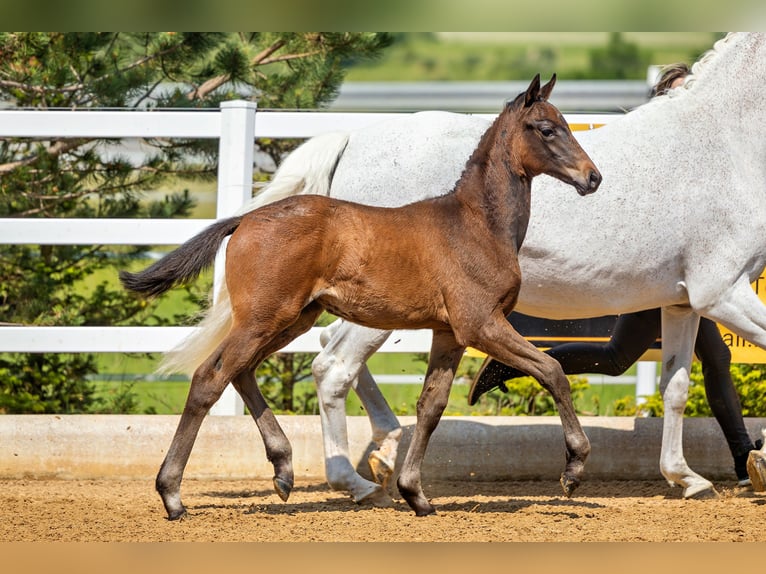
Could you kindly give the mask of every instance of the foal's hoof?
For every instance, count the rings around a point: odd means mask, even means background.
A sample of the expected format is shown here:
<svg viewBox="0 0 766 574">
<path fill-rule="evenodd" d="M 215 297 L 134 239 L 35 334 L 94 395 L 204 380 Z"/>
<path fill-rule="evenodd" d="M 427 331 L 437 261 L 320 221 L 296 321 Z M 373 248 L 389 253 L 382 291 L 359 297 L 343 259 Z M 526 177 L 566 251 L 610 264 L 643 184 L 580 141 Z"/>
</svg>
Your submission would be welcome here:
<svg viewBox="0 0 766 574">
<path fill-rule="evenodd" d="M 168 513 L 167 519 L 170 521 L 181 521 L 188 517 L 187 509 L 183 508 L 181 510 Z"/>
<path fill-rule="evenodd" d="M 436 515 L 437 513 L 434 507 L 429 504 L 427 507 L 420 508 L 416 508 L 415 511 L 416 516 L 421 517 L 433 515 Z"/>
<path fill-rule="evenodd" d="M 371 506 L 379 508 L 388 508 L 393 506 L 393 501 L 386 491 L 382 488 L 378 488 L 363 498 L 356 502 L 361 506 Z"/>
<path fill-rule="evenodd" d="M 282 501 L 286 502 L 288 499 L 292 489 L 292 484 L 278 477 L 273 477 L 273 484 L 276 492 Z"/>
<path fill-rule="evenodd" d="M 753 490 L 756 492 L 761 492 L 766 491 L 766 455 L 763 451 L 755 450 L 751 450 L 748 456 L 747 465 L 747 471 L 751 481 Z"/>
<path fill-rule="evenodd" d="M 720 495 L 712 485 L 696 490 L 691 490 L 691 488 L 685 489 L 683 495 L 685 499 L 700 500 L 707 500 L 716 499 L 720 498 Z"/>
<path fill-rule="evenodd" d="M 562 474 L 560 479 L 560 483 L 563 489 L 565 495 L 569 498 L 580 484 L 580 480 L 576 478 Z"/>
<path fill-rule="evenodd" d="M 387 486 L 389 480 L 393 474 L 393 469 L 383 457 L 377 452 L 377 451 L 373 451 L 368 458 L 368 464 L 374 480 L 385 489 Z"/>
</svg>

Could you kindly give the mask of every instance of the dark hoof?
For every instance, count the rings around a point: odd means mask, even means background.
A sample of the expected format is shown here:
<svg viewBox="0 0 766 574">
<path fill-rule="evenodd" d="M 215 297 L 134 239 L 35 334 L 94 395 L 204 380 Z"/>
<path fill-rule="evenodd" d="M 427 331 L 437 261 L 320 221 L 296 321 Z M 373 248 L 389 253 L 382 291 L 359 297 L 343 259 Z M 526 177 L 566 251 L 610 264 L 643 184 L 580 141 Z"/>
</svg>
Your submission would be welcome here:
<svg viewBox="0 0 766 574">
<path fill-rule="evenodd" d="M 188 515 L 187 511 L 184 507 L 183 509 L 177 512 L 169 513 L 167 519 L 170 521 L 181 521 L 185 519 Z"/>
<path fill-rule="evenodd" d="M 429 505 L 429 508 L 419 509 L 415 509 L 415 512 L 416 516 L 421 517 L 425 516 L 436 515 L 437 513 L 434 507 Z"/>
<path fill-rule="evenodd" d="M 568 477 L 566 474 L 562 474 L 560 479 L 560 483 L 563 489 L 565 495 L 569 498 L 580 484 L 580 480 L 572 477 Z"/>
<path fill-rule="evenodd" d="M 278 477 L 273 477 L 273 484 L 276 492 L 282 501 L 286 502 L 288 499 L 292 489 L 293 484 Z"/>
<path fill-rule="evenodd" d="M 436 514 L 436 510 L 430 503 L 423 493 L 421 488 L 418 487 L 414 488 L 402 486 L 401 477 L 398 485 L 398 489 L 402 497 L 407 503 L 411 509 L 415 511 L 416 516 L 426 516 Z"/>
<path fill-rule="evenodd" d="M 509 368 L 505 365 L 495 360 L 488 356 L 480 368 L 470 387 L 468 395 L 468 404 L 472 406 L 477 402 L 480 396 L 496 388 L 498 388 L 504 392 L 508 392 L 504 381 L 508 379 L 506 372 Z"/>
</svg>

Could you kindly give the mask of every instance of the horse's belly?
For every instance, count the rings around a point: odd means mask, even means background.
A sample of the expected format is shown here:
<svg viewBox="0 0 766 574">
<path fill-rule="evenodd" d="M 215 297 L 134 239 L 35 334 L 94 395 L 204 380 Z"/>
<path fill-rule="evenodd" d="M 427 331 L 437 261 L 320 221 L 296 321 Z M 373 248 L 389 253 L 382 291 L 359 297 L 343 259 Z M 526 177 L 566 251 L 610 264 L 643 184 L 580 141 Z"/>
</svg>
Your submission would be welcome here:
<svg viewBox="0 0 766 574">
<path fill-rule="evenodd" d="M 688 304 L 688 295 L 683 281 L 670 275 L 664 279 L 658 278 L 655 272 L 630 277 L 623 273 L 611 275 L 605 274 L 582 275 L 581 280 L 570 274 L 552 272 L 544 275 L 524 274 L 519 297 L 515 310 L 528 315 L 552 319 L 573 319 L 618 314 L 672 305 Z"/>
</svg>

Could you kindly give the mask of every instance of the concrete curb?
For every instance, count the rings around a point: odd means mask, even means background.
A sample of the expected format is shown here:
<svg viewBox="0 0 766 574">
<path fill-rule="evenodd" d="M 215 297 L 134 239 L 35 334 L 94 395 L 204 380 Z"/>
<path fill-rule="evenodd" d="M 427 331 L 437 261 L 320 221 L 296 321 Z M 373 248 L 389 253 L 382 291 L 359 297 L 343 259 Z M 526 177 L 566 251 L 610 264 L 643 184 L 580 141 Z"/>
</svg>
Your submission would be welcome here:
<svg viewBox="0 0 766 574">
<path fill-rule="evenodd" d="M 115 479 L 147 479 L 155 476 L 177 425 L 178 416 L 152 415 L 2 415 L 0 421 L 0 478 Z M 432 438 L 423 468 L 424 479 L 469 480 L 557 479 L 564 466 L 563 434 L 557 417 L 444 417 Z M 587 464 L 587 479 L 660 479 L 659 460 L 663 419 L 620 417 L 580 417 L 593 451 Z M 210 479 L 272 478 L 272 470 L 266 458 L 258 430 L 249 416 L 218 416 L 205 419 L 184 477 Z M 714 419 L 685 418 L 683 435 L 686 460 L 694 470 L 713 480 L 734 479 L 732 460 L 722 434 Z M 296 480 L 325 478 L 319 416 L 278 416 L 279 421 L 292 444 Z M 366 417 L 348 417 L 351 460 L 367 476 L 366 454 L 373 448 L 369 423 Z M 415 417 L 399 417 L 405 434 L 398 458 L 401 464 L 415 423 Z M 745 419 L 752 438 L 760 436 L 760 429 L 766 427 L 766 418 Z"/>
</svg>

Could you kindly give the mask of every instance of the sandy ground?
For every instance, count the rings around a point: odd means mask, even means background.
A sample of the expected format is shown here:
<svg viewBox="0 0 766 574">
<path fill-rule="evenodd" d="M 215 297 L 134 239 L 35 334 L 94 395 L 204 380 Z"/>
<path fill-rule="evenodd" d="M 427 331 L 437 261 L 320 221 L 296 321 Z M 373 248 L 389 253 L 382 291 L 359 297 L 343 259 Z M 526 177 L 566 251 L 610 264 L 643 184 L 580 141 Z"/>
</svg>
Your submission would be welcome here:
<svg viewBox="0 0 766 574">
<path fill-rule="evenodd" d="M 185 480 L 181 491 L 190 516 L 181 522 L 168 522 L 151 481 L 0 480 L 0 540 L 5 542 L 38 541 L 99 542 L 227 541 L 292 542 L 328 541 L 343 542 L 512 542 L 613 541 L 632 542 L 765 541 L 766 495 L 724 484 L 716 484 L 722 498 L 714 500 L 682 500 L 680 488 L 670 488 L 664 481 L 585 482 L 571 500 L 564 497 L 557 482 L 440 482 L 423 485 L 439 514 L 419 519 L 397 495 L 394 507 L 384 509 L 361 507 L 323 483 L 298 483 L 287 504 L 274 495 L 269 481 L 215 481 Z"/>
</svg>

